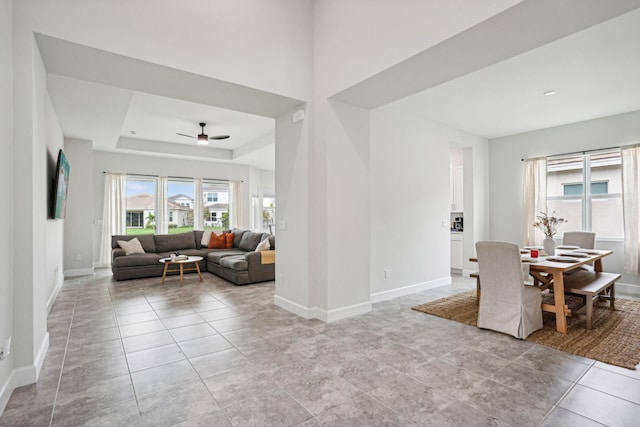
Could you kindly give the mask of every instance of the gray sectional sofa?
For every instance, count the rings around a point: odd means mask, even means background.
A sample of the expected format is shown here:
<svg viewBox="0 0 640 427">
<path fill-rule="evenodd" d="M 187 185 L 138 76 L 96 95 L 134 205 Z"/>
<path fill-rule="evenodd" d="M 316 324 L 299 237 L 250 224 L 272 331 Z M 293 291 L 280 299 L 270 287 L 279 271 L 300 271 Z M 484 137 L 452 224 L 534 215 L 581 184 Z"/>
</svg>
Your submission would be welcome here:
<svg viewBox="0 0 640 427">
<path fill-rule="evenodd" d="M 112 250 L 112 270 L 114 278 L 119 281 L 130 279 L 153 277 L 160 277 L 163 273 L 164 266 L 160 259 L 169 257 L 173 253 L 178 252 L 185 255 L 204 257 L 199 263 L 200 271 L 207 271 L 239 285 L 275 280 L 275 262 L 264 263 L 261 252 L 255 252 L 257 245 L 265 238 L 269 238 L 271 250 L 275 250 L 275 236 L 243 230 L 233 229 L 234 235 L 233 248 L 225 249 L 210 249 L 201 245 L 203 231 L 195 231 L 184 233 L 161 235 L 114 235 L 111 242 Z M 126 255 L 124 250 L 118 245 L 118 240 L 128 241 L 136 237 L 137 237 L 146 253 Z"/>
</svg>

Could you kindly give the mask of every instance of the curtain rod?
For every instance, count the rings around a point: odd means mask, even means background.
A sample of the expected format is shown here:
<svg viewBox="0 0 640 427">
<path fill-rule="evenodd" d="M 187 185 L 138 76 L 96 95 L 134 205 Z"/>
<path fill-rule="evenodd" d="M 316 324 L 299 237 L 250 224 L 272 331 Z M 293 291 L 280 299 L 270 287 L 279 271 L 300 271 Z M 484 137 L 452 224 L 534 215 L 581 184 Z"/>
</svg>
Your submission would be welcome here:
<svg viewBox="0 0 640 427">
<path fill-rule="evenodd" d="M 585 154 L 599 151 L 603 151 L 615 149 L 619 149 L 622 147 L 620 146 L 615 146 L 613 147 L 609 147 L 590 150 L 578 151 L 559 154 L 556 154 L 548 156 L 541 156 L 529 158 L 521 158 L 521 161 L 530 160 L 541 158 L 556 157 L 569 155 L 576 154 Z"/>
<path fill-rule="evenodd" d="M 107 173 L 122 174 L 130 176 L 134 176 L 152 178 L 157 178 L 161 176 L 157 175 L 142 174 L 130 173 L 126 173 L 114 172 L 104 171 L 101 173 L 105 174 Z M 174 179 L 192 180 L 196 177 L 187 177 L 171 176 L 167 176 L 167 178 Z M 226 179 L 203 178 L 204 180 L 208 180 L 224 182 L 230 182 L 230 180 Z M 245 182 L 241 180 L 240 182 Z"/>
</svg>

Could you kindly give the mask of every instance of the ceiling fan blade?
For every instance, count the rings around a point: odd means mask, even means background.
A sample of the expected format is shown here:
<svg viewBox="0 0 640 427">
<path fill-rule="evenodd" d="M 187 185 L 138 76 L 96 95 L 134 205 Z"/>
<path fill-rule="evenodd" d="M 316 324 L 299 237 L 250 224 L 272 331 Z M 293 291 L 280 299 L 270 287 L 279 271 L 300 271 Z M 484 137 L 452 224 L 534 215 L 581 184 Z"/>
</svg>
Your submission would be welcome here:
<svg viewBox="0 0 640 427">
<path fill-rule="evenodd" d="M 193 136 L 179 133 L 175 133 L 178 135 L 191 138 L 196 138 Z"/>
<path fill-rule="evenodd" d="M 211 140 L 221 140 L 230 138 L 230 136 L 228 135 L 215 135 L 217 136 L 212 136 L 208 138 Z"/>
</svg>

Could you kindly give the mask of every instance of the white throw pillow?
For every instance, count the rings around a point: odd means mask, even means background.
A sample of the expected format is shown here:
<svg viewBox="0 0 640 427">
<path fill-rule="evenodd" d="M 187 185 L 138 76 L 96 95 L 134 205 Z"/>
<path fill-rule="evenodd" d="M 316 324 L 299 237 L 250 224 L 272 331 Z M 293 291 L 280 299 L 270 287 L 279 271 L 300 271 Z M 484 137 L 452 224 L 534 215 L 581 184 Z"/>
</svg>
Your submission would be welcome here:
<svg viewBox="0 0 640 427">
<path fill-rule="evenodd" d="M 270 245 L 269 238 L 266 238 L 258 244 L 255 250 L 256 251 L 261 251 L 270 250 L 271 246 Z"/>
<path fill-rule="evenodd" d="M 124 250 L 126 255 L 135 254 L 144 254 L 145 252 L 140 242 L 136 237 L 128 241 L 118 240 L 119 246 Z"/>
<path fill-rule="evenodd" d="M 209 245 L 212 231 L 204 231 L 201 241 L 201 246 L 207 248 Z"/>
</svg>

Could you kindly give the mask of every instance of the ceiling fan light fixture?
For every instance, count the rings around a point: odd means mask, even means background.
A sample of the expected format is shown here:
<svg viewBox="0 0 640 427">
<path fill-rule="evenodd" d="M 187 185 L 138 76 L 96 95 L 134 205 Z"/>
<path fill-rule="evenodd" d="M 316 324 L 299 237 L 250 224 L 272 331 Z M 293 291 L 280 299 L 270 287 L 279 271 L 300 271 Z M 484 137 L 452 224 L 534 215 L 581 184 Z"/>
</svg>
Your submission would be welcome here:
<svg viewBox="0 0 640 427">
<path fill-rule="evenodd" d="M 197 138 L 197 143 L 201 145 L 206 145 L 210 142 L 209 141 L 208 135 L 204 134 L 199 134 Z"/>
</svg>

